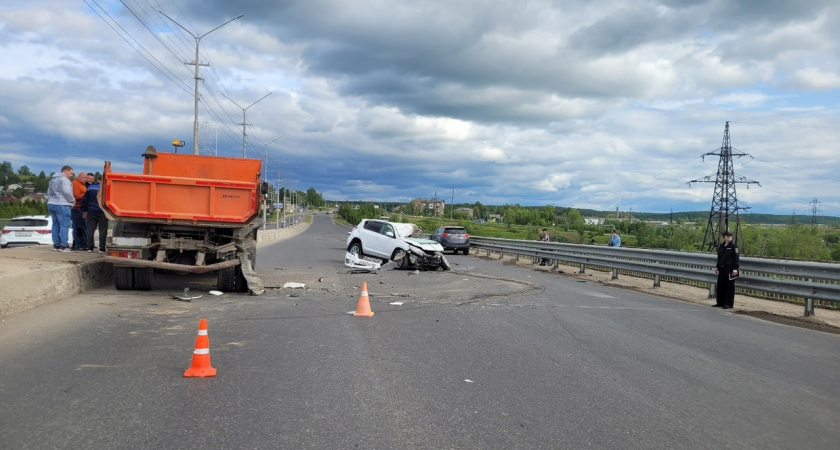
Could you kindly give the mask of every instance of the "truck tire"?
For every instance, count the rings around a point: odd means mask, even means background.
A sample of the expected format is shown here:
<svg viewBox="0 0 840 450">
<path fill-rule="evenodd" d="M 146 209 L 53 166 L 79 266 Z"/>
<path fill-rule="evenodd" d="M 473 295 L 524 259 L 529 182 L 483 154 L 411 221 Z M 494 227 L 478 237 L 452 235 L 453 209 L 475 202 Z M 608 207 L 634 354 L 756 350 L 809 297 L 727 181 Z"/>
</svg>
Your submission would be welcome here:
<svg viewBox="0 0 840 450">
<path fill-rule="evenodd" d="M 226 267 L 217 271 L 217 289 L 223 292 L 237 292 L 237 278 L 242 276 L 238 272 L 239 266 L 235 266 L 233 267 Z"/>
<path fill-rule="evenodd" d="M 245 293 L 249 292 L 248 283 L 243 274 L 240 266 L 235 266 L 236 278 L 236 283 L 235 290 L 238 292 Z"/>
<path fill-rule="evenodd" d="M 143 268 L 138 267 L 134 269 L 134 288 L 138 290 L 152 290 L 154 283 L 154 269 L 149 267 Z"/>
<path fill-rule="evenodd" d="M 116 290 L 133 290 L 134 272 L 133 268 L 129 267 L 114 267 L 114 282 Z"/>
</svg>

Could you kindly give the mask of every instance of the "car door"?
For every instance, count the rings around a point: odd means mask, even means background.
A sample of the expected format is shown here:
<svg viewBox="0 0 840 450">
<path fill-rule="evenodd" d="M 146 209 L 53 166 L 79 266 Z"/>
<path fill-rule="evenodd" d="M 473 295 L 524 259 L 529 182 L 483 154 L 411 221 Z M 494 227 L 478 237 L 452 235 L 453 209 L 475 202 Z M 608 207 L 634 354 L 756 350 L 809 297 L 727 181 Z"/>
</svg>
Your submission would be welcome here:
<svg viewBox="0 0 840 450">
<path fill-rule="evenodd" d="M 379 221 L 372 220 L 368 220 L 365 224 L 361 232 L 361 239 L 364 253 L 379 257 L 383 257 L 379 249 L 383 245 L 380 241 L 383 236 L 380 232 L 384 223 Z"/>
<path fill-rule="evenodd" d="M 396 245 L 396 233 L 394 227 L 388 223 L 383 223 L 380 232 L 376 245 L 376 249 L 380 256 L 384 258 L 390 258 L 391 255 Z"/>
<path fill-rule="evenodd" d="M 445 227 L 438 227 L 434 232 L 431 237 L 431 239 L 436 241 L 440 243 L 442 243 L 441 239 L 442 239 L 441 235 Z"/>
</svg>

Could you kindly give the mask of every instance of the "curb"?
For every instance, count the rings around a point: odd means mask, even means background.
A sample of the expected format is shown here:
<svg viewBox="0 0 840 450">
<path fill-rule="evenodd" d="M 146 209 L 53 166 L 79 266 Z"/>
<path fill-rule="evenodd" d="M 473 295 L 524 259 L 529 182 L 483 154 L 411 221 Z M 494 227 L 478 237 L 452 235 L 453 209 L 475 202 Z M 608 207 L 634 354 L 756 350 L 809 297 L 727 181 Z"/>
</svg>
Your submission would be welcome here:
<svg viewBox="0 0 840 450">
<path fill-rule="evenodd" d="M 101 254 L 82 252 L 64 253 L 52 252 L 51 246 L 29 246 L 0 250 L 0 290 L 3 294 L 0 300 L 0 318 L 41 305 L 53 302 L 113 283 L 113 265 L 104 261 Z M 272 230 L 259 230 L 257 238 L 258 248 L 266 244 L 294 236 L 306 230 L 310 223 L 305 222 L 294 227 Z"/>
</svg>

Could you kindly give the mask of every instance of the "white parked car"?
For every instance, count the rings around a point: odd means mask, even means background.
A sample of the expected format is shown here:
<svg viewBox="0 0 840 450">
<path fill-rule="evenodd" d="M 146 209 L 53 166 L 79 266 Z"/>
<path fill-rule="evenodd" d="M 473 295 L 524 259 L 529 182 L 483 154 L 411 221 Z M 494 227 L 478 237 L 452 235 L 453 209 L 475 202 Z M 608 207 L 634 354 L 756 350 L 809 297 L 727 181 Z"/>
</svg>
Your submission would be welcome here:
<svg viewBox="0 0 840 450">
<path fill-rule="evenodd" d="M 404 269 L 413 267 L 430 270 L 450 270 L 449 265 L 442 253 L 444 248 L 438 243 L 432 240 L 416 236 L 418 230 L 415 225 L 407 223 L 399 223 L 373 219 L 364 219 L 350 231 L 347 241 L 347 251 L 359 258 L 367 256 L 381 259 L 385 261 L 394 261 L 398 263 L 398 267 Z"/>
<path fill-rule="evenodd" d="M 0 247 L 5 248 L 12 244 L 19 245 L 53 245 L 52 234 L 52 221 L 51 216 L 47 215 L 43 216 L 38 215 L 34 216 L 19 216 L 9 220 L 0 234 Z M 72 230 L 68 230 L 69 245 L 72 245 Z"/>
</svg>

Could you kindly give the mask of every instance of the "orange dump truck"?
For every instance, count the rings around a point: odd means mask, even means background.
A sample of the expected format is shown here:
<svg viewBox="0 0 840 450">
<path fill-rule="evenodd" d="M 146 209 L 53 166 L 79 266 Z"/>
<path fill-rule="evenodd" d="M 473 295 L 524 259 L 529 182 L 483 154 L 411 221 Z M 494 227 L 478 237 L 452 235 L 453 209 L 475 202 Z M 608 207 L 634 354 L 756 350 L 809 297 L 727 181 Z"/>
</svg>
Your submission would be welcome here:
<svg viewBox="0 0 840 450">
<path fill-rule="evenodd" d="M 146 149 L 142 174 L 113 172 L 109 160 L 105 163 L 98 200 L 106 216 L 116 224 L 106 247 L 106 260 L 114 265 L 115 288 L 122 290 L 153 290 L 156 270 L 198 273 L 217 272 L 217 288 L 221 291 L 262 293 L 262 284 L 255 272 L 257 230 L 264 224 L 259 215 L 259 203 L 268 186 L 260 181 L 260 160 L 158 152 L 151 146 Z"/>
</svg>

